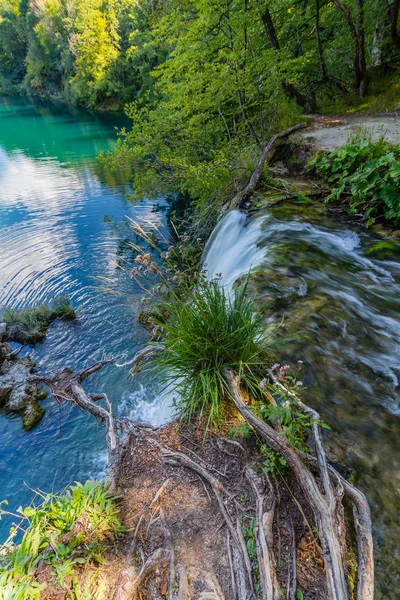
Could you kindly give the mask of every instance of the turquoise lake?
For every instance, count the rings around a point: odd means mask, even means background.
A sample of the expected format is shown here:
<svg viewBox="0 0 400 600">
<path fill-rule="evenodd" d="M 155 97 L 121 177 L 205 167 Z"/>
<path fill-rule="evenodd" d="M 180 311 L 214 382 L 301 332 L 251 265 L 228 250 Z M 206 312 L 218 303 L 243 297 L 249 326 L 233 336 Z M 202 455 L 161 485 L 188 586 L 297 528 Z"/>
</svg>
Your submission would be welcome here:
<svg viewBox="0 0 400 600">
<path fill-rule="evenodd" d="M 0 101 L 0 306 L 21 307 L 47 301 L 60 294 L 68 295 L 79 316 L 74 323 L 56 322 L 50 327 L 45 342 L 24 350 L 44 373 L 68 365 L 73 369 L 80 368 L 107 355 L 132 357 L 140 345 L 147 340 L 147 333 L 136 322 L 143 292 L 129 276 L 131 254 L 126 244 L 129 229 L 122 224 L 127 215 L 146 226 L 148 219 L 164 228 L 167 205 L 165 201 L 131 204 L 125 197 L 131 190 L 122 178 L 105 171 L 96 158 L 101 150 L 111 150 L 116 144 L 116 128 L 126 124 L 120 115 L 96 115 L 55 105 L 4 96 Z M 106 448 L 103 429 L 89 416 L 67 405 L 58 405 L 49 397 L 42 403 L 47 412 L 39 425 L 29 432 L 23 431 L 20 417 L 0 413 L 0 500 L 8 498 L 10 511 L 30 502 L 33 495 L 32 488 L 46 491 L 59 490 L 71 482 L 105 475 Z M 87 384 L 98 391 L 105 390 L 119 412 L 159 424 L 169 415 L 169 407 L 160 404 L 157 384 L 129 378 L 129 368 L 107 367 Z M 4 540 L 11 522 L 7 519 L 0 521 L 0 538 Z M 100 289 L 102 285 L 119 293 L 112 294 Z"/>
</svg>

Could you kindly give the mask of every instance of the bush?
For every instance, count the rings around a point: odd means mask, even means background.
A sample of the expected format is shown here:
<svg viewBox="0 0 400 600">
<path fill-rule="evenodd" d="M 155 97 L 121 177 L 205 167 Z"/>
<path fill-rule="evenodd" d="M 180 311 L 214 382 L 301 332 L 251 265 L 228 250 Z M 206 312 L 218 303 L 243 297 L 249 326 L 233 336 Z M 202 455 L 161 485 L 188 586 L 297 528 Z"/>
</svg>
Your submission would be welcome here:
<svg viewBox="0 0 400 600">
<path fill-rule="evenodd" d="M 343 199 L 348 199 L 350 206 L 349 213 L 363 212 L 366 220 L 366 226 L 372 225 L 379 216 L 398 223 L 400 219 L 400 147 L 389 144 L 383 138 L 375 142 L 358 136 L 345 145 L 338 148 L 328 154 L 318 153 L 314 159 L 309 162 L 309 168 L 314 168 L 323 178 L 334 186 L 326 201 L 337 201 Z"/>
<path fill-rule="evenodd" d="M 100 553 L 106 538 L 117 535 L 122 529 L 119 519 L 118 509 L 112 496 L 103 484 L 88 480 L 84 485 L 77 483 L 59 495 L 37 493 L 43 499 L 40 504 L 18 509 L 23 525 L 24 532 L 20 545 L 13 543 L 18 528 L 11 529 L 9 538 L 0 548 L 0 600 L 6 600 L 10 598 L 14 600 L 38 599 L 44 586 L 35 581 L 35 573 L 39 564 L 49 565 L 55 576 L 58 584 L 64 587 L 65 577 L 70 575 L 74 580 L 75 570 L 82 567 L 90 561 L 101 562 Z M 0 508 L 0 519 L 2 514 L 11 514 Z"/>
<path fill-rule="evenodd" d="M 190 421 L 195 415 L 206 420 L 207 426 L 220 422 L 228 392 L 221 372 L 225 367 L 238 373 L 244 386 L 256 397 L 260 392 L 259 383 L 261 371 L 267 359 L 267 354 L 272 344 L 265 335 L 260 315 L 255 312 L 253 300 L 246 296 L 247 282 L 234 291 L 232 300 L 217 280 L 209 282 L 201 279 L 192 289 L 187 289 L 182 297 L 175 294 L 173 300 L 165 305 L 170 315 L 167 323 L 159 323 L 165 331 L 164 344 L 165 350 L 153 360 L 153 365 L 162 372 L 165 385 L 178 394 L 175 403 L 183 420 Z"/>
</svg>

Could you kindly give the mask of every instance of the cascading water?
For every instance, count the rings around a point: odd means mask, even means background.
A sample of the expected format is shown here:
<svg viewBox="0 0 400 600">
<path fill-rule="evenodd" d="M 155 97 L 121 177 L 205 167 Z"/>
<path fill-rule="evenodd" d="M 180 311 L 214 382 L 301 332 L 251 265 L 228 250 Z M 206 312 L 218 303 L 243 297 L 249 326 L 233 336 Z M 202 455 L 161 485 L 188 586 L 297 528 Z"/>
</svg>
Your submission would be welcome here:
<svg viewBox="0 0 400 600">
<path fill-rule="evenodd" d="M 282 341 L 281 355 L 294 364 L 300 359 L 305 362 L 302 374 L 307 402 L 316 407 L 333 430 L 327 437 L 327 441 L 338 460 L 354 470 L 358 483 L 366 492 L 373 509 L 377 547 L 378 586 L 387 598 L 397 598 L 400 583 L 394 581 L 399 575 L 400 539 L 397 507 L 400 484 L 400 450 L 398 442 L 400 431 L 400 244 L 386 241 L 363 230 L 330 220 L 314 208 L 282 205 L 275 208 L 249 216 L 235 210 L 227 214 L 216 227 L 205 248 L 203 260 L 210 279 L 221 273 L 221 281 L 230 291 L 237 278 L 250 271 L 249 292 L 254 294 L 259 305 L 268 305 L 270 309 L 265 321 L 267 327 L 275 327 L 283 321 L 275 335 L 292 341 Z M 394 579 L 388 588 L 387 571 Z"/>
</svg>

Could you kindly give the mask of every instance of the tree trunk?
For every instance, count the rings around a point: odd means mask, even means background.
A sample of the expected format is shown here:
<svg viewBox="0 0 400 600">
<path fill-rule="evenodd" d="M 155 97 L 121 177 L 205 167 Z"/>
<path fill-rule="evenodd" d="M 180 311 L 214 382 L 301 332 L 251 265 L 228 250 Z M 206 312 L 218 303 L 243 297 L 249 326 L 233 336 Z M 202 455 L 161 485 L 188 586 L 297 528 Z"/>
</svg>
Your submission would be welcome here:
<svg viewBox="0 0 400 600">
<path fill-rule="evenodd" d="M 320 66 L 322 80 L 325 84 L 328 80 L 327 70 L 324 59 L 320 33 L 320 0 L 316 0 L 316 5 L 315 26 L 316 34 L 317 48 Z"/>
<path fill-rule="evenodd" d="M 392 43 L 400 54 L 400 36 L 397 27 L 398 18 L 399 14 L 400 6 L 400 0 L 393 0 L 389 10 L 390 10 L 390 21 L 391 25 L 390 28 Z"/>
<path fill-rule="evenodd" d="M 368 89 L 369 79 L 366 66 L 365 49 L 364 11 L 364 0 L 357 0 L 357 12 L 356 25 L 354 25 L 350 9 L 344 3 L 342 0 L 333 0 L 336 6 L 343 14 L 346 21 L 347 22 L 354 45 L 354 63 L 355 85 L 358 95 L 362 97 L 366 94 Z"/>
<path fill-rule="evenodd" d="M 294 99 L 299 107 L 307 111 L 314 112 L 316 108 L 314 100 L 308 97 L 297 89 L 291 82 L 286 81 L 282 81 L 281 86 L 284 92 L 289 98 Z M 271 46 L 274 50 L 279 51 L 280 47 L 279 41 L 276 32 L 269 9 L 266 7 L 261 17 L 265 29 Z"/>
</svg>

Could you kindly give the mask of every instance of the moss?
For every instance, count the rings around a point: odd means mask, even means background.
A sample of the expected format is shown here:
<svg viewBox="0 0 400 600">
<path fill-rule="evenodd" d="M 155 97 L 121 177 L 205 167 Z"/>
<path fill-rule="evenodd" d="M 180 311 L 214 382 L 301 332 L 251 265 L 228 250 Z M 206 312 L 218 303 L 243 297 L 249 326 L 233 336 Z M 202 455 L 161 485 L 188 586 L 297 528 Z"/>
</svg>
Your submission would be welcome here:
<svg viewBox="0 0 400 600">
<path fill-rule="evenodd" d="M 400 246 L 397 244 L 386 240 L 375 243 L 366 250 L 365 254 L 371 258 L 374 258 L 380 260 L 387 260 L 393 257 L 398 257 L 400 254 Z"/>
<path fill-rule="evenodd" d="M 58 318 L 68 320 L 73 320 L 76 315 L 67 298 L 63 297 L 59 297 L 54 299 L 50 305 L 44 303 L 39 306 L 13 310 L 8 309 L 4 309 L 2 319 L 6 325 L 5 339 L 23 344 L 31 344 L 43 341 L 49 326 L 52 322 Z"/>
<path fill-rule="evenodd" d="M 27 404 L 24 412 L 23 419 L 23 428 L 27 431 L 31 430 L 34 426 L 38 424 L 44 415 L 45 411 L 41 405 L 35 400 L 30 400 Z M 39 397 L 43 395 L 40 393 Z"/>
</svg>

